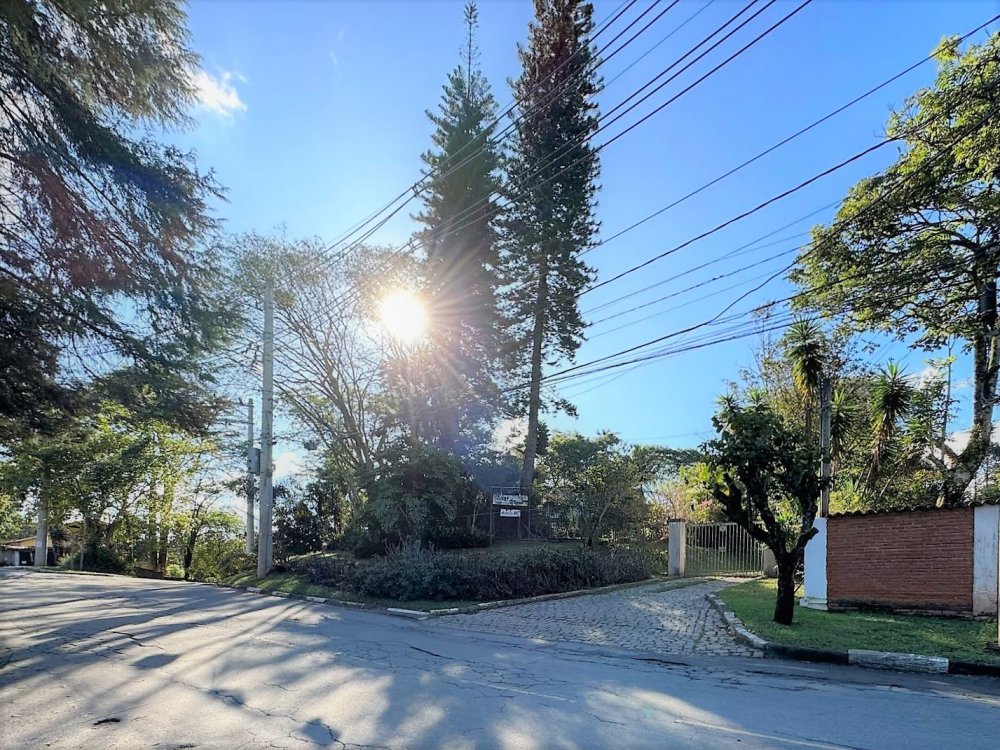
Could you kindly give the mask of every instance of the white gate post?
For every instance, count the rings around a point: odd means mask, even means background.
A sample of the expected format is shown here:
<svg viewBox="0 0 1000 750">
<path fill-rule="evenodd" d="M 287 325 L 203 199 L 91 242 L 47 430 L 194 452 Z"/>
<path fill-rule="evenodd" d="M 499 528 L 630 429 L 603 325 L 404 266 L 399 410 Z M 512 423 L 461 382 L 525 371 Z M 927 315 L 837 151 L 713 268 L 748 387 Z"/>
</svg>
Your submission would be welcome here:
<svg viewBox="0 0 1000 750">
<path fill-rule="evenodd" d="M 827 610 L 827 529 L 828 519 L 824 517 L 818 517 L 813 521 L 818 533 L 806 544 L 804 551 L 804 594 L 800 601 L 800 605 L 805 607 L 823 610 Z"/>
<path fill-rule="evenodd" d="M 973 614 L 990 616 L 998 613 L 998 576 L 1000 576 L 1000 514 L 1000 505 L 974 507 L 973 600 Z"/>
<path fill-rule="evenodd" d="M 674 576 L 681 577 L 685 575 L 686 543 L 686 521 L 671 521 L 669 524 L 669 539 L 668 572 L 670 576 Z"/>
</svg>

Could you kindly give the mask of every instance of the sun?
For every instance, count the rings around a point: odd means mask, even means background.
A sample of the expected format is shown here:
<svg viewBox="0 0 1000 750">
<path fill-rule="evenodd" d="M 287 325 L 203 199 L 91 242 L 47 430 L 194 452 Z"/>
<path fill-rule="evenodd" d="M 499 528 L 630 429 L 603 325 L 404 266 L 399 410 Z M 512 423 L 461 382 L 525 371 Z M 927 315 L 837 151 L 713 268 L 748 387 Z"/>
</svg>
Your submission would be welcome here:
<svg viewBox="0 0 1000 750">
<path fill-rule="evenodd" d="M 417 296 L 407 290 L 397 290 L 387 295 L 382 301 L 380 307 L 380 315 L 382 323 L 393 338 L 402 343 L 409 344 L 416 342 L 422 337 L 426 329 L 426 314 L 423 303 Z"/>
</svg>

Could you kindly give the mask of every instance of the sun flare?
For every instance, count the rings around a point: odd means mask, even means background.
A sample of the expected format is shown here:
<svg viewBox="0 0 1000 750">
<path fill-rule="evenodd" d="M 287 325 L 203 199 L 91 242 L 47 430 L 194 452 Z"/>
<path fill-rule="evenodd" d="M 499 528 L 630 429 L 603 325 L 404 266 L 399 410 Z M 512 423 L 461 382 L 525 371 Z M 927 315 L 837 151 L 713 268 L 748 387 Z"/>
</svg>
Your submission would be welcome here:
<svg viewBox="0 0 1000 750">
<path fill-rule="evenodd" d="M 426 329 L 426 314 L 423 303 L 417 296 L 407 290 L 397 290 L 386 296 L 382 301 L 380 308 L 380 315 L 382 323 L 390 334 L 400 342 L 405 344 L 414 343 L 422 337 Z"/>
</svg>

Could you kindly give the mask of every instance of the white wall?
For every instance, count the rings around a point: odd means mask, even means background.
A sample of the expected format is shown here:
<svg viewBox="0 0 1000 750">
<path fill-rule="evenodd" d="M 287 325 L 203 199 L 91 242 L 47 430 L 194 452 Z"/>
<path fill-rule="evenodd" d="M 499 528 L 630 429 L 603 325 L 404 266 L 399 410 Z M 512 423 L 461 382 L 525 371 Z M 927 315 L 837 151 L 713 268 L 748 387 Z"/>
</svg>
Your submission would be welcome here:
<svg viewBox="0 0 1000 750">
<path fill-rule="evenodd" d="M 998 613 L 998 570 L 1000 570 L 1000 506 L 981 506 L 974 509 L 973 601 L 973 615 L 993 615 Z"/>
<path fill-rule="evenodd" d="M 686 523 L 683 521 L 670 521 L 669 526 L 668 567 L 668 572 L 670 576 L 685 576 L 686 549 Z"/>
<path fill-rule="evenodd" d="M 804 589 L 800 604 L 805 607 L 827 610 L 827 518 L 819 517 L 814 520 L 814 526 L 817 530 L 817 534 L 805 545 L 803 565 L 804 569 Z"/>
</svg>

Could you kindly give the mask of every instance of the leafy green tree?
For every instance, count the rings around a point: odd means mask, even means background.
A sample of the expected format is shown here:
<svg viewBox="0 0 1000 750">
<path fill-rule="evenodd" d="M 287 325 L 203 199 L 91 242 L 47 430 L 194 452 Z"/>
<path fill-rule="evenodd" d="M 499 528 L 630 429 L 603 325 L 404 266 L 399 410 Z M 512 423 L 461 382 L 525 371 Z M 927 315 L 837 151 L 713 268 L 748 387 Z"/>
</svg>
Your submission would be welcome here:
<svg viewBox="0 0 1000 750">
<path fill-rule="evenodd" d="M 188 479 L 199 472 L 205 460 L 217 449 L 214 444 L 174 430 L 171 426 L 154 420 L 142 422 L 121 405 L 104 400 L 94 412 L 63 421 L 59 430 L 46 434 L 36 433 L 8 443 L 8 459 L 0 465 L 0 491 L 10 494 L 24 508 L 31 508 L 35 517 L 39 506 L 52 527 L 62 527 L 71 516 L 82 518 L 82 531 L 75 540 L 82 554 L 77 565 L 85 568 L 88 556 L 108 551 L 125 563 L 143 562 L 161 570 L 165 568 L 176 512 Z"/>
<path fill-rule="evenodd" d="M 274 284 L 276 336 L 286 343 L 275 363 L 275 391 L 306 435 L 315 439 L 323 454 L 325 467 L 345 483 L 351 513 L 359 513 L 374 491 L 373 482 L 378 463 L 391 441 L 407 432 L 411 410 L 422 424 L 424 408 L 412 395 L 413 379 L 404 377 L 401 364 L 414 364 L 410 369 L 420 373 L 421 352 L 407 352 L 405 357 L 395 351 L 379 320 L 379 304 L 387 292 L 403 287 L 420 273 L 416 262 L 384 248 L 365 246 L 331 260 L 319 239 L 295 239 L 251 233 L 228 237 L 222 252 L 235 269 L 230 280 L 232 297 L 244 300 L 249 311 L 239 336 L 241 352 L 254 351 L 261 337 L 259 279 L 271 278 Z M 234 363 L 234 369 L 246 367 L 242 354 Z"/>
<path fill-rule="evenodd" d="M 795 583 L 794 575 L 802 561 L 804 548 L 817 531 L 813 526 L 823 481 L 818 477 L 819 447 L 801 429 L 788 425 L 764 402 L 744 404 L 731 395 L 723 399 L 721 408 L 712 420 L 719 437 L 705 444 L 708 470 L 704 484 L 724 510 L 727 517 L 748 531 L 753 538 L 767 546 L 774 554 L 778 570 L 778 590 L 774 616 L 774 622 L 790 625 L 793 619 Z"/>
<path fill-rule="evenodd" d="M 590 39 L 594 27 L 592 3 L 576 0 L 535 0 L 535 21 L 530 25 L 528 46 L 518 48 L 522 72 L 511 88 L 519 106 L 516 135 L 510 167 L 510 201 L 506 232 L 505 275 L 512 288 L 506 298 L 514 342 L 513 371 L 526 375 L 530 386 L 521 406 L 528 419 L 521 486 L 531 487 L 535 470 L 539 416 L 543 406 L 541 388 L 544 362 L 573 357 L 582 340 L 584 325 L 577 298 L 591 278 L 592 270 L 579 257 L 592 244 L 598 228 L 595 212 L 599 159 L 591 138 L 598 126 L 595 98 L 601 87 Z M 557 406 L 573 408 L 562 401 Z"/>
<path fill-rule="evenodd" d="M 192 544 L 190 529 L 187 535 L 182 537 L 186 545 L 183 559 L 185 579 L 214 582 L 238 572 L 248 566 L 243 544 L 243 523 L 235 514 L 221 509 L 209 507 L 200 512 L 195 522 L 197 529 L 196 538 Z"/>
<path fill-rule="evenodd" d="M 365 520 L 371 524 L 380 539 L 393 543 L 402 542 L 424 544 L 438 530 L 452 527 L 456 520 L 457 507 L 467 497 L 472 481 L 456 457 L 431 446 L 416 446 L 406 443 L 397 443 L 388 450 L 379 471 L 376 493 L 365 509 Z"/>
<path fill-rule="evenodd" d="M 0 540 L 8 539 L 20 534 L 26 528 L 26 520 L 22 514 L 15 500 L 10 494 L 0 491 Z"/>
<path fill-rule="evenodd" d="M 219 307 L 213 293 L 217 281 L 211 256 L 196 249 L 196 242 L 215 225 L 207 211 L 207 201 L 220 194 L 212 179 L 197 172 L 192 155 L 157 143 L 152 136 L 159 128 L 186 124 L 185 111 L 194 100 L 193 74 L 198 60 L 189 47 L 183 4 L 177 0 L 11 0 L 0 4 L 0 344 L 0 415 L 30 428 L 48 424 L 53 412 L 70 406 L 79 381 L 104 356 L 189 367 L 191 354 L 214 346 L 221 334 Z"/>
<path fill-rule="evenodd" d="M 497 375 L 502 343 L 496 295 L 498 283 L 498 223 L 502 215 L 498 202 L 501 194 L 503 155 L 494 141 L 497 107 L 488 82 L 479 66 L 475 36 L 479 13 L 474 1 L 465 5 L 466 38 L 460 65 L 449 74 L 438 110 L 426 114 L 435 127 L 432 149 L 421 155 L 429 178 L 422 192 L 424 209 L 416 218 L 425 226 L 419 237 L 427 255 L 423 268 L 430 323 L 428 332 L 433 354 L 423 366 L 433 374 L 433 391 L 425 395 L 433 402 L 435 419 L 432 438 L 445 450 L 453 450 L 466 424 L 492 417 L 490 404 L 498 404 Z"/>
<path fill-rule="evenodd" d="M 293 485 L 284 485 L 276 494 L 275 521 L 275 544 L 281 558 L 322 550 L 334 537 L 340 526 L 341 500 L 325 483 L 314 480 L 303 489 Z"/>
<path fill-rule="evenodd" d="M 812 244 L 800 255 L 800 264 L 792 278 L 806 290 L 798 303 L 835 318 L 849 331 L 883 331 L 898 338 L 915 337 L 915 348 L 934 351 L 952 340 L 962 341 L 973 360 L 972 422 L 967 446 L 958 452 L 942 444 L 943 458 L 937 461 L 942 480 L 941 502 L 958 505 L 989 450 L 1000 360 L 997 302 L 997 281 L 1000 258 L 1000 203 L 996 198 L 1000 177 L 1000 120 L 996 116 L 996 92 L 1000 84 L 1000 35 L 993 34 L 985 43 L 960 51 L 954 39 L 945 40 L 938 49 L 939 71 L 935 85 L 918 92 L 889 121 L 886 134 L 905 146 L 894 165 L 852 187 L 833 224 L 815 229 Z"/>
<path fill-rule="evenodd" d="M 551 438 L 541 471 L 542 496 L 544 505 L 578 526 L 584 545 L 591 547 L 610 530 L 623 531 L 635 530 L 644 523 L 651 511 L 651 504 L 647 494 L 664 468 L 668 456 L 663 450 L 646 446 L 627 447 L 623 445 L 619 437 L 611 433 L 603 433 L 594 439 L 575 434 L 556 434 Z"/>
</svg>

